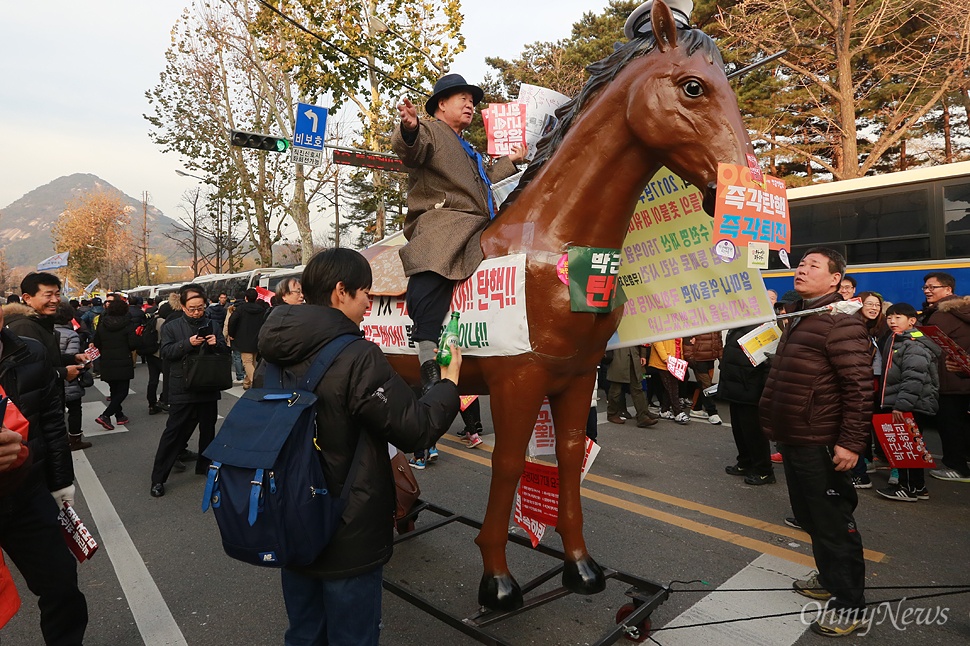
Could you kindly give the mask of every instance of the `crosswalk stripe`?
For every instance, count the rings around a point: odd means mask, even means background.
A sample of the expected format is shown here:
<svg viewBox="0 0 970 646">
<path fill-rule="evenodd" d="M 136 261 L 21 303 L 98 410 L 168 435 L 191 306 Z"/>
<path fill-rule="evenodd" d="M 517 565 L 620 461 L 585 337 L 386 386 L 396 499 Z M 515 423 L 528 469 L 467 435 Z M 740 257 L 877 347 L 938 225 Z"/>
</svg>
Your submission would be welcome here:
<svg viewBox="0 0 970 646">
<path fill-rule="evenodd" d="M 112 564 L 144 643 L 148 644 L 170 646 L 188 646 L 170 610 L 93 468 L 82 451 L 76 451 L 72 453 L 74 463 L 76 482 L 83 495 L 100 536 L 101 542 Z"/>
<path fill-rule="evenodd" d="M 803 635 L 814 616 L 810 605 L 803 621 L 801 615 L 692 627 L 675 630 L 659 630 L 654 635 L 658 642 L 666 646 L 694 646 L 698 644 L 743 644 L 751 646 L 787 646 L 794 643 Z M 711 592 L 663 627 L 670 628 L 749 617 L 785 613 L 799 613 L 812 601 L 792 591 Z M 722 584 L 718 589 L 790 589 L 794 578 L 807 578 L 809 571 L 804 566 L 764 553 Z"/>
</svg>

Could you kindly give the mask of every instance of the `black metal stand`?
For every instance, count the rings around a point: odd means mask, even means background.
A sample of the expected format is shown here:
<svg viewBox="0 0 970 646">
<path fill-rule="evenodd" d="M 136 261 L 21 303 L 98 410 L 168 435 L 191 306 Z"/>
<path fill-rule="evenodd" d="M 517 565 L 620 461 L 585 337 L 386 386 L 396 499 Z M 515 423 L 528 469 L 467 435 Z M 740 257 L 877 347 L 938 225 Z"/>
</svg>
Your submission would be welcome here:
<svg viewBox="0 0 970 646">
<path fill-rule="evenodd" d="M 482 629 L 573 593 L 561 587 L 529 597 L 529 593 L 561 573 L 564 566 L 560 563 L 522 586 L 524 605 L 517 610 L 504 612 L 483 609 L 468 617 L 462 618 L 450 613 L 395 582 L 384 579 L 382 587 L 410 604 L 481 643 L 496 646 L 512 646 L 508 643 L 488 633 Z M 616 580 L 631 586 L 625 593 L 633 601 L 622 608 L 616 619 L 618 623 L 591 646 L 608 646 L 624 636 L 633 641 L 644 641 L 649 631 L 649 615 L 668 598 L 670 590 L 667 586 L 624 572 L 604 567 L 605 578 Z M 483 523 L 426 502 L 421 501 L 412 511 L 408 518 L 415 518 L 422 510 L 437 514 L 441 518 L 396 537 L 395 543 L 406 541 L 455 522 L 480 530 Z M 564 553 L 539 543 L 535 550 L 562 561 Z M 509 541 L 532 549 L 531 541 L 524 537 L 509 533 Z"/>
</svg>

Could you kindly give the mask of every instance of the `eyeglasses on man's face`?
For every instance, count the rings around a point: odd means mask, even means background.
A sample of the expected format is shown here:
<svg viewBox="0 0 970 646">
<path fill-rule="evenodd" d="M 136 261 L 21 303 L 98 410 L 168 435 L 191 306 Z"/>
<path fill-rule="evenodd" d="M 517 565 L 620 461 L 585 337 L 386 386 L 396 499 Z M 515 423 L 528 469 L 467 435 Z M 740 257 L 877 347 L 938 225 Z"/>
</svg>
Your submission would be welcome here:
<svg viewBox="0 0 970 646">
<path fill-rule="evenodd" d="M 929 284 L 922 286 L 922 290 L 925 292 L 929 291 L 931 292 L 936 290 L 937 289 L 943 288 L 946 286 L 940 285 L 927 285 Z"/>
<path fill-rule="evenodd" d="M 200 305 L 202 306 L 190 307 L 186 307 L 184 308 L 186 312 L 193 313 L 200 313 L 205 311 L 205 305 Z"/>
</svg>

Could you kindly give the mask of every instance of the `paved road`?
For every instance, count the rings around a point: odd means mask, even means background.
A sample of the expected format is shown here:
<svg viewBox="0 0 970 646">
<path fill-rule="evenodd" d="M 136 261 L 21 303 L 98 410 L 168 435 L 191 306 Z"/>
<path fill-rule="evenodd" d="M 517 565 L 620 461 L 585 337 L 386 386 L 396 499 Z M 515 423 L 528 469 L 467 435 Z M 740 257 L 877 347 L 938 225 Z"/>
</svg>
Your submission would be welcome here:
<svg viewBox="0 0 970 646">
<path fill-rule="evenodd" d="M 684 427 L 665 420 L 648 430 L 602 422 L 599 426 L 602 450 L 584 486 L 585 533 L 591 552 L 601 564 L 663 583 L 699 580 L 704 583 L 674 584 L 677 590 L 652 616 L 658 644 L 820 644 L 797 615 L 681 629 L 673 627 L 801 611 L 803 598 L 786 591 L 793 579 L 813 568 L 807 535 L 782 524 L 789 511 L 783 474 L 776 485 L 750 488 L 722 471 L 735 457 L 730 428 L 696 420 Z M 172 475 L 163 499 L 149 497 L 149 472 L 165 416 L 148 416 L 144 393 L 147 369 L 139 365 L 125 409 L 132 422 L 110 435 L 92 423 L 103 407 L 103 392 L 90 388 L 84 403 L 84 427 L 95 446 L 74 455 L 79 489 L 77 508 L 103 546 L 93 560 L 80 566 L 80 581 L 91 611 L 86 644 L 113 646 L 136 644 L 281 644 L 285 623 L 278 573 L 238 563 L 223 555 L 213 517 L 199 512 L 203 480 L 189 472 Z M 883 501 L 871 491 L 863 491 L 857 516 L 867 549 L 868 586 L 922 586 L 970 584 L 969 486 L 930 480 L 931 500 L 914 504 Z M 454 524 L 399 545 L 384 574 L 459 616 L 473 615 L 481 564 L 472 529 Z M 970 595 L 915 600 L 911 597 L 940 590 L 914 589 L 872 589 L 869 601 L 909 597 L 908 601 L 882 608 L 870 637 L 846 639 L 849 644 L 875 639 L 901 644 L 970 644 Z M 622 584 L 611 582 L 605 593 L 591 597 L 568 597 L 497 625 L 491 632 L 509 644 L 593 644 L 611 627 L 616 610 L 627 601 Z M 473 518 L 483 518 L 490 474 L 490 419 L 486 418 L 486 446 L 469 451 L 451 435 L 440 441 L 440 462 L 418 474 L 425 499 Z M 472 644 L 476 642 L 385 593 L 383 645 Z M 0 635 L 3 644 L 41 644 L 35 601 L 18 578 L 25 605 Z M 509 547 L 511 567 L 521 583 L 554 565 L 554 560 L 523 547 Z M 224 415 L 241 392 L 236 388 L 225 396 L 219 410 Z M 558 547 L 558 536 L 550 530 L 543 542 Z M 874 475 L 876 486 L 885 484 L 886 471 Z M 427 512 L 419 518 L 419 526 L 433 520 Z M 717 592 L 721 590 L 776 589 L 752 592 Z M 931 448 L 938 449 L 937 437 L 929 435 Z"/>
</svg>

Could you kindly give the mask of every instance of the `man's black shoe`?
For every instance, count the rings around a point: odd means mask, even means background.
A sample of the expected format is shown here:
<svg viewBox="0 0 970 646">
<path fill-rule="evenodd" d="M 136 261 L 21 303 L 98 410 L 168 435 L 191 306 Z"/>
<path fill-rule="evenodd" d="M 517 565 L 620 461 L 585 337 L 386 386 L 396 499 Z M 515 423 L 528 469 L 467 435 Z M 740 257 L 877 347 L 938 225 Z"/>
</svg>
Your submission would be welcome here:
<svg viewBox="0 0 970 646">
<path fill-rule="evenodd" d="M 753 486 L 772 484 L 776 483 L 776 478 L 773 473 L 766 475 L 759 475 L 751 473 L 745 476 L 744 479 L 744 483 Z"/>
<path fill-rule="evenodd" d="M 155 415 L 160 413 L 164 411 L 163 410 L 160 406 L 156 405 L 150 405 L 148 411 L 150 416 L 151 415 Z"/>
<path fill-rule="evenodd" d="M 165 489 L 163 483 L 153 483 L 150 490 L 150 495 L 156 498 L 161 497 L 165 495 Z"/>
<path fill-rule="evenodd" d="M 745 476 L 749 474 L 748 469 L 739 466 L 736 464 L 725 467 L 725 471 L 728 475 L 737 476 Z"/>
</svg>

